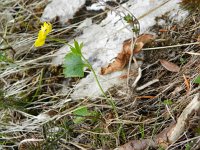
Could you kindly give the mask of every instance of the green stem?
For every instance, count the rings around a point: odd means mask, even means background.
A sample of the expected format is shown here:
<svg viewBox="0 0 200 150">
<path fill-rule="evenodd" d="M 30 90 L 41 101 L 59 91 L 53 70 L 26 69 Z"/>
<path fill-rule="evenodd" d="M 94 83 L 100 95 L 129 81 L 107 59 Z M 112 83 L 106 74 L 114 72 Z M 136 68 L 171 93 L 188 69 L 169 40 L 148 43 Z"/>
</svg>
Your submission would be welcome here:
<svg viewBox="0 0 200 150">
<path fill-rule="evenodd" d="M 91 65 L 87 59 L 82 55 L 81 55 L 83 59 L 87 64 L 89 69 L 91 70 L 98 85 L 98 86 L 102 93 L 105 97 L 107 100 L 108 98 L 101 85 L 97 77 L 96 73 Z"/>
<path fill-rule="evenodd" d="M 104 96 L 108 102 L 110 104 L 111 104 L 112 107 L 116 115 L 117 118 L 118 116 L 118 115 L 116 107 L 112 99 L 109 99 L 103 89 L 99 81 L 95 71 L 94 70 L 92 66 L 86 58 L 81 54 L 81 55 L 83 59 L 86 63 L 88 67 L 92 72 L 94 76 L 95 80 L 96 81 L 99 88 Z"/>
<path fill-rule="evenodd" d="M 63 40 L 58 38 L 47 37 L 47 39 L 51 40 L 49 41 L 54 41 L 58 43 L 65 44 L 67 44 L 69 47 L 69 44 L 65 41 L 67 40 Z"/>
</svg>

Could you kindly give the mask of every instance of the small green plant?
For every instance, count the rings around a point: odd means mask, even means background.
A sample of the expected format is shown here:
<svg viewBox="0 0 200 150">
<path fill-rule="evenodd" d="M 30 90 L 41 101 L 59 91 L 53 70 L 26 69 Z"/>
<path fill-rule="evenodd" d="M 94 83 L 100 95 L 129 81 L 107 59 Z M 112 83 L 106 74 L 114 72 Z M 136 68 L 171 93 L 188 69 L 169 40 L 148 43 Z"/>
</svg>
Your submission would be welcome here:
<svg viewBox="0 0 200 150">
<path fill-rule="evenodd" d="M 185 146 L 185 150 L 190 150 L 191 148 L 191 144 L 189 143 L 188 142 Z"/>
<path fill-rule="evenodd" d="M 137 19 L 131 14 L 129 14 L 125 16 L 124 17 L 123 19 L 129 24 L 131 24 L 129 25 L 133 28 L 131 29 L 133 33 L 139 34 L 140 30 L 139 23 Z"/>
<path fill-rule="evenodd" d="M 90 70 L 91 70 L 97 83 L 99 88 L 104 96 L 107 100 L 109 104 L 111 104 L 117 116 L 117 113 L 115 105 L 112 99 L 109 99 L 103 89 L 101 85 L 93 68 L 89 62 L 83 55 L 82 53 L 83 43 L 79 44 L 75 39 L 74 42 L 74 46 L 71 45 L 65 42 L 58 39 L 52 38 L 50 38 L 51 40 L 62 43 L 67 44 L 70 48 L 71 52 L 67 54 L 66 55 L 64 58 L 63 69 L 63 73 L 65 77 L 84 77 L 84 68 L 86 67 Z M 34 44 L 36 48 L 37 47 L 44 46 L 47 35 L 52 31 L 52 24 L 48 22 L 44 22 L 43 26 L 41 26 L 41 30 L 39 31 L 38 36 Z M 132 16 L 129 16 L 129 20 L 130 18 Z M 37 96 L 37 91 L 36 94 Z"/>
<path fill-rule="evenodd" d="M 6 54 L 4 52 L 0 52 L 0 62 L 6 61 L 7 59 Z"/>
<path fill-rule="evenodd" d="M 10 59 L 9 59 L 6 54 L 5 52 L 0 51 L 0 62 L 4 62 L 11 63 L 14 61 Z"/>
<path fill-rule="evenodd" d="M 135 33 L 139 33 L 139 30 L 137 26 L 133 26 L 132 31 Z"/>
<path fill-rule="evenodd" d="M 104 96 L 108 102 L 113 108 L 115 112 L 116 116 L 117 114 L 117 113 L 115 105 L 112 99 L 109 99 L 103 89 L 97 77 L 96 73 L 93 68 L 91 64 L 89 62 L 83 55 L 82 53 L 83 43 L 81 43 L 79 44 L 75 39 L 74 41 L 74 46 L 67 44 L 70 48 L 71 52 L 67 53 L 64 59 L 63 68 L 63 73 L 65 77 L 83 77 L 84 75 L 84 68 L 86 67 L 90 70 L 91 70 L 93 74 L 99 88 Z"/>
<path fill-rule="evenodd" d="M 74 46 L 67 44 L 70 48 L 71 52 L 65 55 L 63 67 L 64 68 L 63 73 L 65 77 L 83 77 L 84 75 L 84 67 L 86 67 L 93 72 L 95 79 L 101 91 L 104 95 L 106 97 L 105 93 L 102 88 L 97 78 L 97 76 L 94 70 L 91 65 L 88 61 L 83 55 L 82 53 L 83 43 L 79 44 L 75 39 L 74 42 Z"/>
<path fill-rule="evenodd" d="M 199 75 L 195 78 L 194 83 L 199 84 L 200 84 L 200 75 Z"/>
<path fill-rule="evenodd" d="M 83 122 L 87 117 L 89 118 L 90 117 L 94 117 L 94 119 L 97 115 L 97 112 L 93 111 L 89 111 L 87 107 L 83 106 L 82 106 L 78 108 L 74 111 L 73 110 L 73 115 L 75 115 L 74 120 L 73 118 L 73 122 L 76 124 L 79 124 Z"/>
<path fill-rule="evenodd" d="M 132 23 L 133 21 L 133 17 L 129 14 L 125 16 L 124 19 L 127 23 Z"/>
<path fill-rule="evenodd" d="M 166 99 L 168 100 L 164 100 L 163 103 L 163 104 L 168 105 L 172 105 L 173 104 L 172 100 L 168 99 L 170 100 Z"/>
<path fill-rule="evenodd" d="M 144 139 L 145 134 L 144 133 L 144 124 L 140 126 L 139 125 L 139 130 L 141 135 L 141 139 Z"/>
</svg>

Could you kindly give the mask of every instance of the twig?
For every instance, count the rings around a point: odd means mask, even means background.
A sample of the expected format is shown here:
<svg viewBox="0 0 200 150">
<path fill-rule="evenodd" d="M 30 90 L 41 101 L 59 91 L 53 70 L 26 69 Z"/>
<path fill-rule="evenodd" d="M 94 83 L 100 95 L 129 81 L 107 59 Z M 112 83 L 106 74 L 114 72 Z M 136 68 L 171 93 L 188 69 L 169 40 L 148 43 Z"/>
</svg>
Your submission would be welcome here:
<svg viewBox="0 0 200 150">
<path fill-rule="evenodd" d="M 131 42 L 131 55 L 129 59 L 128 69 L 127 74 L 127 86 L 129 83 L 129 79 L 130 79 L 129 75 L 130 75 L 131 64 L 133 56 L 133 49 L 135 45 L 136 41 L 136 38 L 132 37 Z"/>
<path fill-rule="evenodd" d="M 200 56 L 200 53 L 188 52 L 182 52 L 184 53 L 192 55 L 195 55 Z"/>
<path fill-rule="evenodd" d="M 160 47 L 146 48 L 142 49 L 145 50 L 156 50 L 165 49 L 172 48 L 185 46 L 196 45 L 200 44 L 200 42 L 193 42 L 195 43 L 191 43 L 181 44 L 168 46 Z"/>
<path fill-rule="evenodd" d="M 167 104 L 166 107 L 166 108 L 169 114 L 174 121 L 175 121 L 175 119 L 170 110 Z"/>
<path fill-rule="evenodd" d="M 132 83 L 132 87 L 136 87 L 136 86 L 142 75 L 142 71 L 140 67 L 138 69 L 138 75 L 135 80 L 133 84 Z"/>
<path fill-rule="evenodd" d="M 157 82 L 159 82 L 159 79 L 155 79 L 151 81 L 150 81 L 145 84 L 141 86 L 136 89 L 138 91 L 142 90 L 151 85 Z"/>
<path fill-rule="evenodd" d="M 179 118 L 178 119 L 176 124 L 170 131 L 170 135 L 168 135 L 168 139 L 170 143 L 172 143 L 176 141 L 183 132 L 185 130 L 187 121 L 194 112 L 200 109 L 200 98 L 199 100 L 200 95 L 199 93 L 195 95 L 193 99 L 183 111 Z"/>
</svg>

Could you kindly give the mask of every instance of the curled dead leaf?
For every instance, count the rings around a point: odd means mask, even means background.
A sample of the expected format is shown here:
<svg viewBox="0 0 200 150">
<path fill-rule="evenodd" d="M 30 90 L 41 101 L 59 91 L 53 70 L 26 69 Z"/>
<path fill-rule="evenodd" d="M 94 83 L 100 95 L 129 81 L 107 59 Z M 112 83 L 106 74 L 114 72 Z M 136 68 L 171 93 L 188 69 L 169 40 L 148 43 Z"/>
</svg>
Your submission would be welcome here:
<svg viewBox="0 0 200 150">
<path fill-rule="evenodd" d="M 160 62 L 163 67 L 169 71 L 174 72 L 179 72 L 180 71 L 180 67 L 173 63 L 165 60 L 164 59 L 160 59 Z"/>
<path fill-rule="evenodd" d="M 114 62 L 110 64 L 106 67 L 102 67 L 101 70 L 101 74 L 103 75 L 111 73 L 115 71 L 117 71 L 122 70 L 129 61 L 129 59 L 131 55 L 132 49 L 131 51 L 132 43 L 132 39 L 128 39 L 123 42 L 123 47 L 120 53 L 119 52 Z M 136 39 L 135 46 L 133 50 L 133 54 L 139 53 L 142 49 L 145 44 L 150 42 L 155 39 L 155 36 L 150 34 L 142 34 Z"/>
</svg>

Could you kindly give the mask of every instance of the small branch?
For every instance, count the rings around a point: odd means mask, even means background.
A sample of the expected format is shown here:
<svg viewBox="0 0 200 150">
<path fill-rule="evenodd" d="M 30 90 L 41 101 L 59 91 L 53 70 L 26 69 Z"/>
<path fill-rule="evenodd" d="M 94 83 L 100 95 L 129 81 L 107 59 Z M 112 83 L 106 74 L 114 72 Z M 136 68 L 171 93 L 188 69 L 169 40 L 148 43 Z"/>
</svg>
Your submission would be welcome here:
<svg viewBox="0 0 200 150">
<path fill-rule="evenodd" d="M 151 81 L 150 81 L 145 84 L 141 86 L 136 89 L 138 91 L 142 90 L 151 85 L 157 82 L 159 82 L 159 79 L 155 79 Z"/>
<path fill-rule="evenodd" d="M 133 56 L 133 52 L 136 42 L 137 39 L 133 37 L 132 36 L 131 43 L 131 54 L 129 60 L 128 66 L 127 77 L 127 86 L 129 82 L 130 68 L 131 70 L 131 64 Z"/>
<path fill-rule="evenodd" d="M 174 122 L 175 120 L 175 119 L 170 110 L 167 104 L 166 107 L 166 108 L 169 114 L 173 120 Z"/>
<path fill-rule="evenodd" d="M 188 52 L 183 52 L 187 54 L 200 56 L 200 53 Z"/>
<path fill-rule="evenodd" d="M 142 71 L 140 67 L 138 69 L 138 75 L 135 80 L 133 84 L 132 85 L 133 88 L 135 88 L 142 75 Z"/>
<path fill-rule="evenodd" d="M 160 47 L 146 48 L 142 49 L 145 50 L 156 50 L 165 49 L 172 48 L 185 46 L 196 45 L 200 44 L 200 42 L 193 42 L 195 43 L 191 43 L 181 44 L 168 46 Z"/>
<path fill-rule="evenodd" d="M 199 110 L 200 108 L 200 98 L 199 100 L 200 95 L 199 93 L 195 95 L 193 99 L 183 111 L 182 113 L 179 117 L 176 124 L 170 131 L 168 134 L 168 139 L 170 143 L 171 143 L 175 142 L 184 131 L 186 127 L 187 123 L 191 116 L 192 114 L 193 116 L 194 112 Z"/>
</svg>

